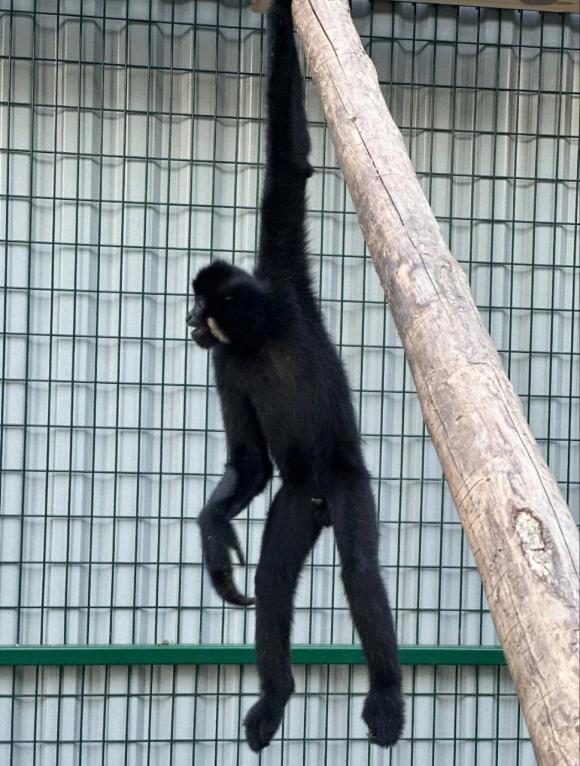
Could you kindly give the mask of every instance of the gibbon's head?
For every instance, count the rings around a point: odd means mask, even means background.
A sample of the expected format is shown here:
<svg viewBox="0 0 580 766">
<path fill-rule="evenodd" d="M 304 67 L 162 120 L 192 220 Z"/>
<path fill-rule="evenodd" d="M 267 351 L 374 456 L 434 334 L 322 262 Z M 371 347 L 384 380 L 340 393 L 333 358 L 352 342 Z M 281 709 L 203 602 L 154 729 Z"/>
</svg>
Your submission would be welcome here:
<svg viewBox="0 0 580 766">
<path fill-rule="evenodd" d="M 267 300 L 265 292 L 251 275 L 237 267 L 222 261 L 216 261 L 199 271 L 193 282 L 194 305 L 187 315 L 186 321 L 191 330 L 192 339 L 202 348 L 208 349 L 217 344 L 223 344 L 242 349 L 257 348 L 263 340 L 267 319 L 265 315 Z"/>
</svg>

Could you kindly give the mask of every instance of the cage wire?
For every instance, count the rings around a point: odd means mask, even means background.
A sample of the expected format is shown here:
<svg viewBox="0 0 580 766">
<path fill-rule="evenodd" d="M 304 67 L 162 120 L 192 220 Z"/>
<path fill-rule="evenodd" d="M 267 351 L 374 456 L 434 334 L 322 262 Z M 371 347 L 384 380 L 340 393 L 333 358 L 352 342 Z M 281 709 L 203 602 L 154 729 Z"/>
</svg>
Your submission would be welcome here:
<svg viewBox="0 0 580 766">
<path fill-rule="evenodd" d="M 227 607 L 214 594 L 203 571 L 195 518 L 222 471 L 226 447 L 208 356 L 188 341 L 184 322 L 191 276 L 214 256 L 251 268 L 256 250 L 264 128 L 263 89 L 264 19 L 243 8 L 202 0 L 0 0 L 0 203 L 2 339 L 1 343 L 0 680 L 0 760 L 6 764 L 255 764 L 241 734 L 241 722 L 259 687 L 252 662 L 221 666 L 226 646 L 253 642 L 254 613 Z M 579 15 L 375 2 L 356 24 L 377 68 L 381 86 L 448 243 L 469 276 L 476 301 L 529 418 L 534 434 L 575 515 L 579 506 L 578 262 L 580 78 Z M 329 662 L 325 649 L 357 642 L 341 588 L 332 534 L 324 533 L 305 569 L 297 597 L 293 642 L 307 645 L 295 670 L 297 686 L 282 727 L 260 764 L 533 764 L 534 757 L 509 674 L 496 651 L 493 666 L 477 666 L 460 650 L 498 644 L 481 585 L 421 416 L 412 378 L 365 247 L 312 83 L 307 79 L 306 98 L 316 172 L 309 184 L 309 237 L 313 270 L 324 316 L 349 373 L 380 514 L 382 565 L 403 646 L 428 645 L 422 663 L 404 667 L 408 720 L 402 742 L 390 753 L 369 746 L 360 716 L 367 674 L 359 664 Z M 156 665 L 146 652 L 106 666 L 102 644 L 166 644 L 218 645 L 212 663 Z M 234 574 L 250 593 L 270 490 L 235 522 L 247 552 L 248 567 Z M 90 665 L 74 659 L 73 645 L 96 646 Z M 458 647 L 455 666 L 441 665 L 440 645 Z M 13 663 L 12 645 L 31 646 L 26 666 Z M 47 654 L 53 644 L 71 646 L 56 661 Z"/>
</svg>

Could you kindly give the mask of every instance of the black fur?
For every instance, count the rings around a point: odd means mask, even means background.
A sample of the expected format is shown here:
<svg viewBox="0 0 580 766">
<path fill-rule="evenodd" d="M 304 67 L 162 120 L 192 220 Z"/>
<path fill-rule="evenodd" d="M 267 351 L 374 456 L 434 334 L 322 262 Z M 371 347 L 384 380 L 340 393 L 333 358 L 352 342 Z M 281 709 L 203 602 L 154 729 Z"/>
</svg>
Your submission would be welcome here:
<svg viewBox="0 0 580 766">
<path fill-rule="evenodd" d="M 195 304 L 188 317 L 194 339 L 204 348 L 211 347 L 229 452 L 225 474 L 199 516 L 205 562 L 216 590 L 231 604 L 246 605 L 253 601 L 239 593 L 233 582 L 230 550 L 244 559 L 231 522 L 265 486 L 272 474 L 272 459 L 279 470 L 283 484 L 269 511 L 255 582 L 256 602 L 256 651 L 262 696 L 245 718 L 247 740 L 255 752 L 268 745 L 280 724 L 286 703 L 294 688 L 289 656 L 294 591 L 301 569 L 323 526 L 333 525 L 341 560 L 342 577 L 353 618 L 368 661 L 371 688 L 362 712 L 373 742 L 390 747 L 399 739 L 404 721 L 400 671 L 393 623 L 378 564 L 378 528 L 375 508 L 346 377 L 337 354 L 325 330 L 309 279 L 304 228 L 306 182 L 312 171 L 308 158 L 310 144 L 304 111 L 302 82 L 294 40 L 289 1 L 275 0 L 267 16 L 269 69 L 268 92 L 269 135 L 259 258 L 253 275 L 219 261 L 201 270 L 194 281 Z"/>
</svg>

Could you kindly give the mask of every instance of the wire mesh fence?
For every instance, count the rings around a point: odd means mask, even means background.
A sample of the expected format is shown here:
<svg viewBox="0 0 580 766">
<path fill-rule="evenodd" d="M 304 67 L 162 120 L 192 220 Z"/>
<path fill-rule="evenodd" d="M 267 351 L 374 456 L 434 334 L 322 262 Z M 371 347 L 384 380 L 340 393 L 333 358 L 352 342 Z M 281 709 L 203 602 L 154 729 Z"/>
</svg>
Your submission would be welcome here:
<svg viewBox="0 0 580 766">
<path fill-rule="evenodd" d="M 240 644 L 253 641 L 254 613 L 224 607 L 204 577 L 195 518 L 222 471 L 225 449 L 217 399 L 206 355 L 188 342 L 184 323 L 190 277 L 214 256 L 251 267 L 256 249 L 263 133 L 263 19 L 244 8 L 203 0 L 172 3 L 159 0 L 0 0 L 0 202 L 2 342 L 1 350 L 0 643 L 5 645 L 98 644 Z M 375 2 L 357 23 L 389 104 L 450 247 L 470 277 L 474 296 L 529 417 L 535 435 L 574 514 L 580 505 L 578 267 L 580 76 L 580 16 Z M 313 269 L 324 314 L 349 373 L 380 513 L 381 559 L 403 646 L 433 645 L 432 662 L 405 668 L 408 720 L 403 742 L 389 755 L 369 746 L 359 716 L 367 677 L 360 665 L 297 665 L 297 689 L 282 730 L 261 763 L 530 764 L 535 762 L 508 673 L 504 667 L 437 666 L 437 645 L 478 646 L 497 643 L 479 579 L 421 417 L 413 382 L 344 186 L 317 96 L 307 80 L 307 104 L 316 173 L 309 185 L 309 236 Z M 258 684 L 252 665 L 59 667 L 12 667 L 0 670 L 0 757 L 7 763 L 245 764 L 256 761 L 240 738 L 240 723 Z M 313 645 L 353 644 L 356 640 L 342 591 L 332 534 L 324 533 L 306 567 L 297 596 L 294 642 Z M 236 569 L 236 580 L 250 593 L 270 491 L 237 520 L 249 567 Z"/>
</svg>

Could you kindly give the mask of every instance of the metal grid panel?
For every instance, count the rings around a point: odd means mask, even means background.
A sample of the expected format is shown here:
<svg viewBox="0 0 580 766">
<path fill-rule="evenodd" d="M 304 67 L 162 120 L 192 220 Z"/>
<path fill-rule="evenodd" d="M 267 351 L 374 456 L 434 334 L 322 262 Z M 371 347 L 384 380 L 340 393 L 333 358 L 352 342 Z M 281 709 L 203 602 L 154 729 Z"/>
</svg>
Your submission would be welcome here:
<svg viewBox="0 0 580 766">
<path fill-rule="evenodd" d="M 131 766 L 178 764 L 229 766 L 259 762 L 240 735 L 241 721 L 259 689 L 254 668 L 139 667 L 133 668 L 27 668 L 0 676 L 0 710 L 6 734 L 0 743 L 2 761 L 20 766 L 36 763 L 75 766 L 82 764 L 127 764 Z M 343 764 L 350 766 L 422 765 L 430 763 L 439 766 L 478 764 L 502 766 L 535 763 L 507 669 L 435 668 L 406 674 L 405 682 L 412 695 L 408 727 L 414 735 L 405 737 L 391 755 L 369 744 L 360 714 L 366 689 L 366 673 L 339 668 L 311 667 L 295 669 L 297 691 L 289 704 L 282 730 L 260 759 L 260 764 L 295 766 Z"/>
<path fill-rule="evenodd" d="M 262 18 L 204 0 L 179 3 L 59 0 L 2 0 L 0 98 L 2 283 L 2 476 L 0 528 L 0 643 L 251 642 L 254 613 L 225 608 L 204 580 L 195 516 L 221 472 L 225 445 L 207 357 L 186 341 L 184 318 L 189 277 L 215 255 L 250 266 L 255 252 L 262 128 Z M 580 94 L 578 17 L 379 3 L 357 24 L 376 63 L 383 89 L 450 246 L 469 274 L 475 296 L 544 452 L 574 513 L 579 507 L 578 274 L 578 134 Z M 413 383 L 343 184 L 318 100 L 310 84 L 306 91 L 317 173 L 310 183 L 310 240 L 324 314 L 349 371 L 380 509 L 384 571 L 403 644 L 488 644 L 496 641 L 478 577 L 421 418 Z M 77 763 L 80 738 L 96 741 L 83 747 L 83 762 L 124 762 L 118 747 L 126 748 L 128 762 L 180 762 L 192 744 L 170 740 L 170 729 L 154 730 L 168 710 L 195 710 L 198 743 L 197 762 L 236 762 L 225 725 L 209 727 L 256 687 L 253 670 L 175 669 L 3 671 L 0 704 L 9 706 L 10 731 L 0 728 L 0 744 L 16 763 L 28 763 L 28 751 Z M 411 696 L 408 731 L 394 763 L 533 763 L 505 670 L 415 669 L 406 671 L 406 689 Z M 359 760 L 357 691 L 365 686 L 360 668 L 302 670 L 302 715 L 310 728 L 307 745 L 289 733 L 261 760 L 292 764 L 320 757 Z M 355 639 L 339 580 L 333 538 L 326 533 L 308 563 L 297 598 L 294 639 L 303 643 L 349 643 Z M 269 496 L 258 499 L 237 524 L 247 545 L 249 568 L 236 574 L 250 591 Z M 348 706 L 324 712 L 326 701 L 352 691 L 355 708 L 348 728 L 332 733 Z M 119 721 L 112 697 L 127 717 L 121 745 L 97 721 Z M 64 735 L 67 706 L 94 734 Z M 144 696 L 127 707 L 128 683 Z M 431 707 L 427 726 L 422 697 Z M 503 700 L 516 712 L 504 716 Z"/>
</svg>

